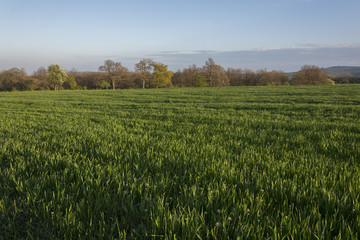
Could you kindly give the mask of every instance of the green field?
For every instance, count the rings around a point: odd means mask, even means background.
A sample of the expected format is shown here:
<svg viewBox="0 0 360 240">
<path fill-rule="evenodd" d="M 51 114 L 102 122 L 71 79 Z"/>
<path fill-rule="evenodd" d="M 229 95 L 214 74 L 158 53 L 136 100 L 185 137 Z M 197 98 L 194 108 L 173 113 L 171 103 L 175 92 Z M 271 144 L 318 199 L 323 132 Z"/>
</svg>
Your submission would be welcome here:
<svg viewBox="0 0 360 240">
<path fill-rule="evenodd" d="M 238 239 L 333 239 L 360 239 L 360 85 L 284 87 L 235 87 L 213 88 L 69 91 L 0 93 L 0 239 Z"/>
</svg>

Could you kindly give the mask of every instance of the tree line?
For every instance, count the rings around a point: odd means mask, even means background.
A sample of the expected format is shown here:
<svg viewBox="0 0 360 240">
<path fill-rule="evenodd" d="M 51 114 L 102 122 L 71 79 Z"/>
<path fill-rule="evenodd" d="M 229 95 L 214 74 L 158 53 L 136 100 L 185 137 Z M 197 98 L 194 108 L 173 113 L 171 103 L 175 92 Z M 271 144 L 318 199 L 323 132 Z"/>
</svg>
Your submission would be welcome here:
<svg viewBox="0 0 360 240">
<path fill-rule="evenodd" d="M 79 72 L 74 69 L 69 71 L 64 71 L 59 65 L 53 64 L 47 68 L 41 67 L 30 75 L 27 75 L 24 69 L 20 69 L 16 67 L 0 72 L 0 91 L 50 90 L 69 89 L 102 89 L 153 88 L 176 87 L 206 87 L 229 86 L 253 86 L 276 85 L 304 85 L 335 84 L 322 69 L 313 65 L 306 65 L 302 67 L 300 71 L 290 76 L 286 73 L 282 71 L 269 71 L 263 70 L 253 71 L 248 69 L 234 68 L 225 68 L 220 65 L 216 64 L 212 58 L 208 59 L 202 67 L 192 65 L 176 72 L 169 71 L 168 66 L 162 63 L 156 62 L 152 59 L 145 58 L 136 63 L 133 71 L 131 71 L 120 63 L 109 60 L 104 61 L 104 64 L 99 67 L 97 72 Z"/>
</svg>

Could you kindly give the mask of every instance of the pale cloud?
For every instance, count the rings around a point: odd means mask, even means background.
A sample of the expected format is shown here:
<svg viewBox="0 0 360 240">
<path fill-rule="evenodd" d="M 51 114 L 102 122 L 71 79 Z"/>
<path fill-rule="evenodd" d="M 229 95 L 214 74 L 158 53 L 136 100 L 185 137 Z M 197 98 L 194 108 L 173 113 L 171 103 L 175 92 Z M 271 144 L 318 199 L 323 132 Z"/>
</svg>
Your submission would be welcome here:
<svg viewBox="0 0 360 240">
<path fill-rule="evenodd" d="M 360 66 L 360 44 L 317 45 L 309 44 L 288 48 L 261 48 L 245 51 L 194 51 L 190 54 L 178 52 L 174 53 L 163 53 L 156 56 L 159 61 L 166 60 L 170 60 L 167 64 L 173 69 L 181 69 L 192 64 L 196 64 L 201 67 L 209 57 L 213 58 L 215 62 L 225 67 L 248 68 L 253 70 L 264 69 L 273 70 L 296 71 L 306 64 L 313 64 L 322 67 L 326 67 L 340 65 L 356 65 Z"/>
<path fill-rule="evenodd" d="M 254 70 L 262 69 L 273 70 L 282 70 L 288 72 L 296 71 L 306 64 L 316 65 L 322 67 L 345 65 L 360 66 L 360 44 L 346 44 L 328 45 L 305 44 L 286 48 L 258 48 L 253 50 L 235 51 L 190 50 L 178 51 L 168 51 L 140 53 L 140 52 L 133 53 L 129 52 L 125 53 L 118 53 L 110 55 L 103 55 L 83 56 L 79 55 L 73 56 L 64 56 L 44 57 L 31 55 L 19 57 L 18 56 L 8 57 L 0 54 L 0 71 L 6 69 L 13 67 L 25 68 L 29 74 L 41 66 L 48 66 L 49 64 L 56 63 L 68 70 L 75 68 L 80 71 L 97 71 L 98 67 L 103 64 L 104 60 L 109 59 L 120 62 L 131 70 L 134 70 L 134 64 L 138 62 L 141 58 L 152 58 L 156 61 L 162 62 L 168 65 L 171 70 L 175 71 L 189 66 L 195 64 L 199 66 L 203 66 L 206 60 L 210 57 L 214 59 L 216 63 L 222 65 L 223 67 L 246 68 Z"/>
</svg>

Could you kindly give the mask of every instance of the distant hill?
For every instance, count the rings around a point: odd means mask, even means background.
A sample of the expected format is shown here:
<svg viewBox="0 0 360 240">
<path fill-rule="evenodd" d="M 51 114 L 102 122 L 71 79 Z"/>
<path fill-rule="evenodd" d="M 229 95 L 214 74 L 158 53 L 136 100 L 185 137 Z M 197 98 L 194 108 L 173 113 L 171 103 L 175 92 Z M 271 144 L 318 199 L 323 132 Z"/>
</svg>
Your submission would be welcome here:
<svg viewBox="0 0 360 240">
<path fill-rule="evenodd" d="M 360 77 L 360 66 L 334 66 L 332 67 L 324 68 L 324 72 L 325 70 L 330 76 L 331 77 L 352 77 L 350 76 L 356 77 Z"/>
<path fill-rule="evenodd" d="M 323 68 L 323 70 L 329 74 L 330 78 L 334 79 L 335 78 L 342 78 L 346 77 L 355 78 L 360 78 L 360 66 L 331 66 L 333 67 Z M 287 73 L 290 78 L 292 78 L 296 72 L 290 72 L 288 73 Z"/>
</svg>

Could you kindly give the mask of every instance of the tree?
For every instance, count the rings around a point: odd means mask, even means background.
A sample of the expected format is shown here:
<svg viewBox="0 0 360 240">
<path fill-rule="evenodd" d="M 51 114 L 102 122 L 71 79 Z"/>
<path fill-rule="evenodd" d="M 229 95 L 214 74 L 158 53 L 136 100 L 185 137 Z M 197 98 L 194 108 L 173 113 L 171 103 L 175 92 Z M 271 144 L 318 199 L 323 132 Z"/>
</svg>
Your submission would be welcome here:
<svg viewBox="0 0 360 240">
<path fill-rule="evenodd" d="M 237 86 L 244 85 L 243 76 L 244 78 L 244 73 L 242 69 L 238 68 L 239 69 L 232 68 L 228 68 L 226 72 L 227 75 L 229 79 L 229 84 L 232 86 Z"/>
<path fill-rule="evenodd" d="M 175 87 L 183 87 L 185 86 L 184 81 L 184 76 L 183 71 L 182 73 L 179 69 L 177 72 L 175 72 L 172 78 L 172 82 Z"/>
<path fill-rule="evenodd" d="M 208 84 L 207 80 L 205 76 L 200 74 L 196 74 L 198 75 L 195 75 L 193 83 L 194 88 L 195 87 L 207 87 L 208 85 Z"/>
<path fill-rule="evenodd" d="M 211 58 L 209 58 L 207 62 L 206 60 L 205 67 L 204 65 L 203 69 L 207 77 L 209 87 L 210 86 L 228 86 L 229 84 L 229 80 L 227 76 L 223 67 L 219 65 L 215 64 L 214 60 Z"/>
<path fill-rule="evenodd" d="M 26 79 L 24 83 L 24 90 L 27 90 L 32 91 L 37 87 L 39 82 L 38 79 L 31 77 L 30 77 Z"/>
<path fill-rule="evenodd" d="M 152 85 L 156 88 L 163 87 L 168 87 L 172 86 L 171 77 L 172 79 L 173 73 L 172 71 L 168 71 L 167 67 L 168 66 L 161 63 L 155 63 L 153 64 L 154 72 L 152 81 Z"/>
<path fill-rule="evenodd" d="M 106 88 L 107 90 L 110 86 L 109 82 L 108 82 L 104 80 L 102 80 L 100 84 L 100 88 L 105 89 Z"/>
<path fill-rule="evenodd" d="M 314 65 L 304 65 L 299 72 L 295 73 L 295 74 L 291 82 L 292 84 L 297 85 L 315 85 L 324 84 L 329 85 L 334 84 L 334 83 L 322 69 Z"/>
<path fill-rule="evenodd" d="M 115 79 L 118 84 L 118 87 L 121 88 L 129 88 L 132 86 L 133 80 L 131 75 L 129 71 L 126 67 L 122 67 L 118 69 L 117 69 L 115 73 Z"/>
<path fill-rule="evenodd" d="M 104 62 L 104 65 L 103 65 L 99 67 L 99 71 L 106 72 L 107 72 L 108 76 L 109 79 L 112 84 L 112 88 L 115 90 L 116 85 L 115 87 L 116 81 L 118 76 L 117 75 L 125 70 L 126 68 L 122 66 L 123 65 L 119 62 L 115 62 L 109 59 Z"/>
<path fill-rule="evenodd" d="M 285 73 L 281 71 L 275 71 L 275 70 L 270 72 L 264 71 L 260 71 L 256 74 L 258 74 L 258 84 L 256 85 L 283 85 L 288 84 L 288 75 Z"/>
<path fill-rule="evenodd" d="M 34 71 L 32 76 L 36 78 L 41 81 L 46 81 L 47 79 L 47 71 L 45 67 L 40 67 L 35 71 Z"/>
<path fill-rule="evenodd" d="M 201 69 L 200 69 L 194 64 L 187 68 L 183 69 L 184 81 L 184 85 L 187 86 L 191 87 L 192 86 L 199 86 L 199 76 L 201 73 Z M 201 83 L 200 85 L 202 85 Z"/>
<path fill-rule="evenodd" d="M 192 66 L 191 64 L 188 68 L 184 68 L 182 71 L 178 70 L 174 75 L 172 79 L 172 82 L 175 86 L 180 87 L 194 87 L 194 86 L 198 87 L 199 85 L 199 84 L 197 77 L 198 75 L 202 74 L 202 76 L 205 75 L 201 72 L 203 71 L 194 64 Z M 205 77 L 205 81 L 206 83 L 206 79 Z M 203 85 L 204 84 L 200 84 L 201 85 Z"/>
<path fill-rule="evenodd" d="M 24 69 L 20 69 L 15 67 L 2 72 L 1 71 L 0 78 L 0 88 L 3 90 L 7 91 L 22 90 L 26 90 L 26 84 L 25 82 L 27 78 L 27 75 Z"/>
<path fill-rule="evenodd" d="M 47 69 L 44 67 L 40 67 L 35 71 L 33 72 L 32 77 L 38 80 L 38 87 L 41 89 L 49 89 L 50 87 L 50 83 L 48 79 Z"/>
<path fill-rule="evenodd" d="M 53 64 L 48 67 L 48 76 L 49 80 L 54 87 L 54 90 L 58 90 L 61 85 L 62 87 L 62 85 L 68 77 L 67 73 L 58 65 L 57 64 Z"/>
<path fill-rule="evenodd" d="M 102 72 L 84 72 L 80 73 L 75 76 L 76 80 L 78 86 L 81 86 L 81 88 L 85 87 L 88 89 L 95 89 L 100 87 L 101 81 L 102 81 L 107 78 L 107 74 Z M 108 80 L 104 80 L 106 81 L 108 82 Z M 107 84 L 109 84 L 110 87 L 110 83 Z"/>
<path fill-rule="evenodd" d="M 75 79 L 75 76 L 74 75 L 70 75 L 68 78 L 68 82 L 67 80 L 70 89 L 73 90 L 75 90 L 77 87 L 77 83 Z"/>
<path fill-rule="evenodd" d="M 139 63 L 135 64 L 135 70 L 142 82 L 142 87 L 144 90 L 145 86 L 147 80 L 149 82 L 151 78 L 151 71 L 155 62 L 151 59 L 149 58 L 145 58 L 141 60 L 140 59 Z"/>
<path fill-rule="evenodd" d="M 243 79 L 244 85 L 249 86 L 255 86 L 257 82 L 257 74 L 251 70 L 250 69 L 246 69 L 245 68 L 244 73 Z"/>
</svg>

